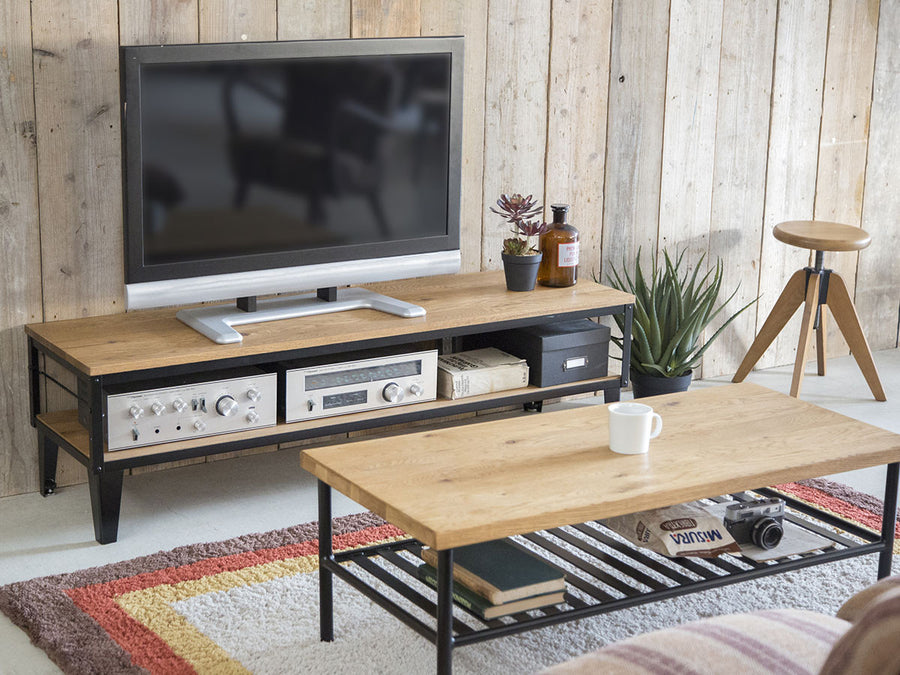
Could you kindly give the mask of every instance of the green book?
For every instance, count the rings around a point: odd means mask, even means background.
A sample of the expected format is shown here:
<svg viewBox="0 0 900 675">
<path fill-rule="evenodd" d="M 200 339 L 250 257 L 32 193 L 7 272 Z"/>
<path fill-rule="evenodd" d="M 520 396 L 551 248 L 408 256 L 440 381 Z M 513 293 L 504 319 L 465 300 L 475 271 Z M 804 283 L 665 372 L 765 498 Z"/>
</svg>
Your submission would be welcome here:
<svg viewBox="0 0 900 675">
<path fill-rule="evenodd" d="M 485 598 L 492 604 L 500 604 L 523 598 L 552 592 L 565 590 L 564 573 L 536 554 L 518 547 L 507 539 L 502 539 L 456 548 L 453 553 L 454 579 Z M 422 560 L 437 568 L 437 550 L 427 548 L 422 550 Z"/>
<path fill-rule="evenodd" d="M 484 619 L 492 619 L 519 612 L 562 603 L 564 602 L 564 591 L 557 591 L 524 598 L 501 604 L 493 604 L 483 597 L 459 583 L 454 581 L 452 595 L 455 602 Z M 432 588 L 437 588 L 437 570 L 426 562 L 417 569 L 418 577 Z"/>
</svg>

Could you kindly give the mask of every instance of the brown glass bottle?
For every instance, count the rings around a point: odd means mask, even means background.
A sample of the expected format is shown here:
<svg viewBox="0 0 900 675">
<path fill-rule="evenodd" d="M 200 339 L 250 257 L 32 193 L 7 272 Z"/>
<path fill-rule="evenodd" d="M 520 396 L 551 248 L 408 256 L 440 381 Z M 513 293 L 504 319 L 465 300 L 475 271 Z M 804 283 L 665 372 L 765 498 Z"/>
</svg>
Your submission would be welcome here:
<svg viewBox="0 0 900 675">
<path fill-rule="evenodd" d="M 553 214 L 553 221 L 552 228 L 540 238 L 540 248 L 543 255 L 538 272 L 537 282 L 545 286 L 562 287 L 574 285 L 577 280 L 577 274 L 579 254 L 579 235 L 578 230 L 567 222 L 567 213 L 569 208 L 568 204 L 555 204 L 551 206 Z"/>
</svg>

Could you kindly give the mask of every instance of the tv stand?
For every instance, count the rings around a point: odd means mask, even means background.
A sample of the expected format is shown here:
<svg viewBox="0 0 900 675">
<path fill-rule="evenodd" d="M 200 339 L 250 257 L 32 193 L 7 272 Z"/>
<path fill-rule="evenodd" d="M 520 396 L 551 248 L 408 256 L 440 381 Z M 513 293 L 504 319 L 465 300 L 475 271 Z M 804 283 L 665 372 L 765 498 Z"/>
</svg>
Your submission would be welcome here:
<svg viewBox="0 0 900 675">
<path fill-rule="evenodd" d="M 634 296 L 586 280 L 567 288 L 540 287 L 529 293 L 508 292 L 500 271 L 421 278 L 339 290 L 339 296 L 398 298 L 411 305 L 427 307 L 427 315 L 408 320 L 380 312 L 342 312 L 325 314 L 313 320 L 295 319 L 254 324 L 243 329 L 244 340 L 224 347 L 213 343 L 175 318 L 174 309 L 156 309 L 27 325 L 32 423 L 36 427 L 41 491 L 46 496 L 55 491 L 57 451 L 64 450 L 87 468 L 96 540 L 103 544 L 116 541 L 123 477 L 129 469 L 264 446 L 315 439 L 425 421 L 439 422 L 449 417 L 602 391 L 607 402 L 619 399 L 620 388 L 628 384 L 628 372 L 543 387 L 530 386 L 459 399 L 440 399 L 401 406 L 292 422 L 277 421 L 275 425 L 109 451 L 107 440 L 108 398 L 117 393 L 138 392 L 191 378 L 202 381 L 225 380 L 250 367 L 271 372 L 286 362 L 348 363 L 369 352 L 400 354 L 430 349 L 445 353 L 467 349 L 467 342 L 491 332 L 567 320 L 618 314 L 625 318 L 627 364 Z M 321 306 L 329 305 L 311 294 L 310 301 Z"/>
<path fill-rule="evenodd" d="M 337 289 L 320 289 L 316 292 L 290 296 L 281 296 L 261 300 L 242 298 L 251 301 L 241 303 L 237 306 L 227 305 L 199 306 L 178 311 L 175 317 L 218 344 L 242 343 L 243 337 L 233 326 L 275 321 L 359 309 L 371 309 L 406 318 L 425 316 L 426 311 L 423 307 L 362 288 L 352 287 Z M 323 298 L 323 290 L 327 293 L 333 290 L 334 300 Z M 250 307 L 254 309 L 244 309 L 241 304 Z"/>
</svg>

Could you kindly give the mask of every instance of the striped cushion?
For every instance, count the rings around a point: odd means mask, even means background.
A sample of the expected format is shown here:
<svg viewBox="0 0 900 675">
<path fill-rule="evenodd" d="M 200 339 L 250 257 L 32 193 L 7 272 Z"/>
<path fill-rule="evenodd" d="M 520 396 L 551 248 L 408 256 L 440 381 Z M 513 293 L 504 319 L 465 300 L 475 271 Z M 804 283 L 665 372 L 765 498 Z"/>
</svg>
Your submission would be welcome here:
<svg viewBox="0 0 900 675">
<path fill-rule="evenodd" d="M 900 588 L 900 575 L 895 575 L 884 578 L 864 589 L 856 593 L 841 606 L 837 613 L 837 617 L 853 623 L 864 613 L 871 603 L 878 599 L 884 594 L 894 589 Z"/>
<path fill-rule="evenodd" d="M 900 634 L 900 587 L 895 587 L 874 600 L 856 620 L 851 629 L 837 642 L 822 669 L 822 675 L 883 675 L 900 673 L 900 643 L 897 638 Z"/>
<path fill-rule="evenodd" d="M 555 675 L 578 673 L 618 675 L 707 675 L 740 673 L 744 675 L 813 675 L 819 672 L 832 647 L 851 626 L 846 621 L 804 610 L 783 609 L 716 617 L 639 635 L 604 647 L 598 650 L 552 667 L 544 672 Z"/>
</svg>

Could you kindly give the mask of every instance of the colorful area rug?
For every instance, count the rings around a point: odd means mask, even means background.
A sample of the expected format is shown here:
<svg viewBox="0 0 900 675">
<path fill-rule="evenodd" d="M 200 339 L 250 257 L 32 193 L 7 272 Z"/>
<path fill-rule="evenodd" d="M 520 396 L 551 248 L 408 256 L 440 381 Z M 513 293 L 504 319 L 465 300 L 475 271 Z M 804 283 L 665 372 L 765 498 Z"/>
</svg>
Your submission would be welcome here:
<svg viewBox="0 0 900 675">
<path fill-rule="evenodd" d="M 316 523 L 245 536 L 218 543 L 192 545 L 111 565 L 0 586 L 0 608 L 67 674 L 159 673 L 352 673 L 432 671 L 434 664 L 433 647 L 358 593 L 336 581 L 336 640 L 330 644 L 317 641 Z M 707 615 L 773 606 L 804 606 L 831 613 L 854 590 L 874 580 L 874 560 L 870 555 L 818 568 L 812 573 L 794 572 L 659 603 L 463 648 L 453 656 L 457 672 L 529 672 L 628 635 Z M 831 482 L 818 480 L 777 486 L 782 490 L 878 531 L 880 525 L 881 502 Z M 335 549 L 344 549 L 397 539 L 404 533 L 371 514 L 360 514 L 335 520 Z"/>
</svg>

